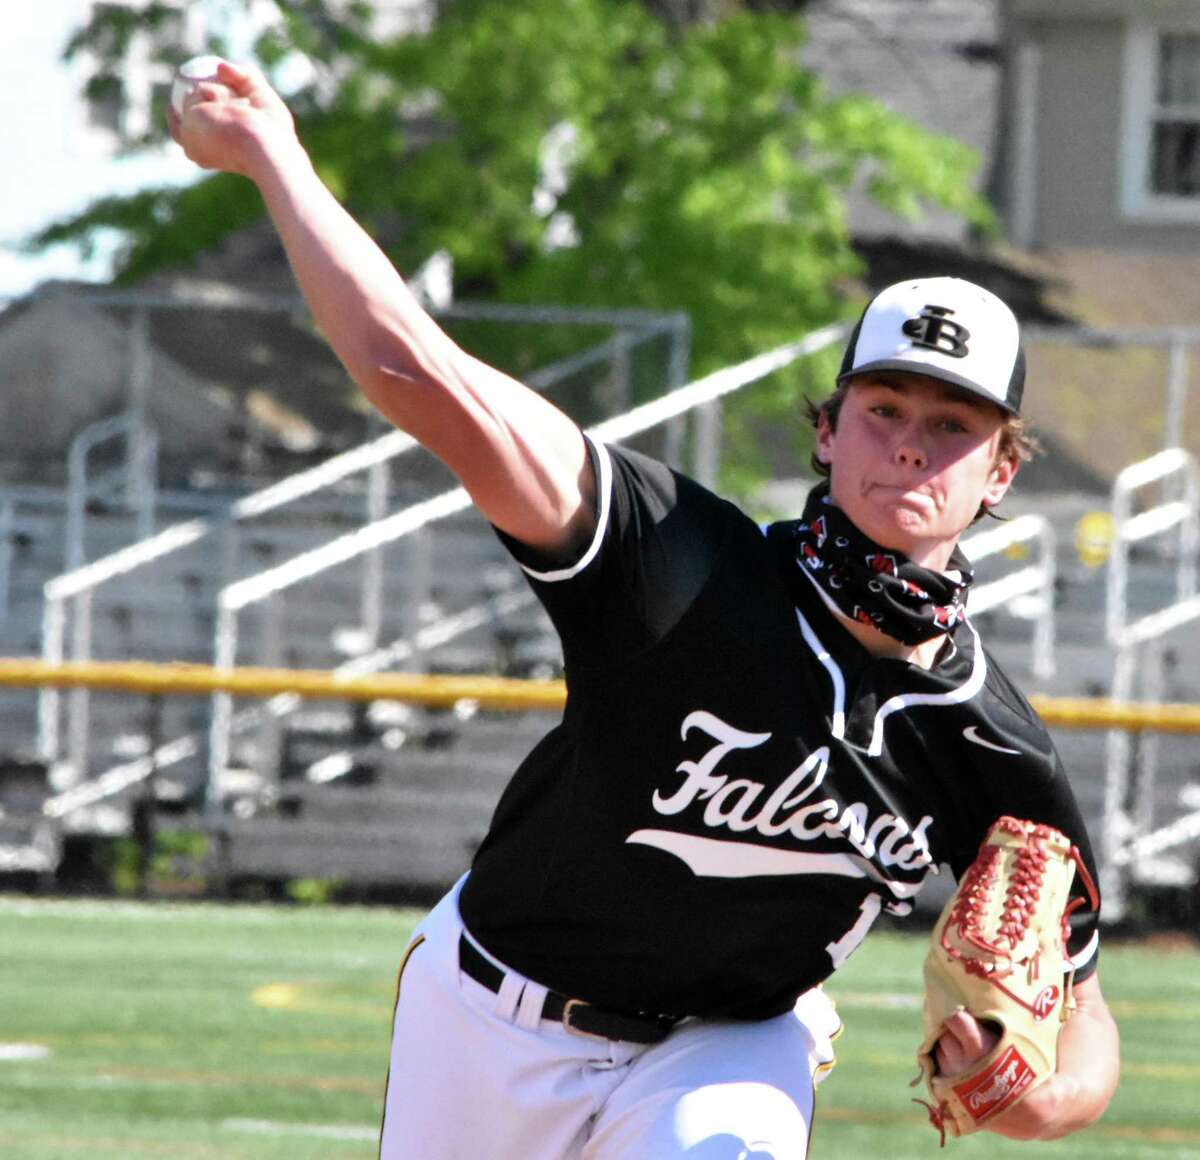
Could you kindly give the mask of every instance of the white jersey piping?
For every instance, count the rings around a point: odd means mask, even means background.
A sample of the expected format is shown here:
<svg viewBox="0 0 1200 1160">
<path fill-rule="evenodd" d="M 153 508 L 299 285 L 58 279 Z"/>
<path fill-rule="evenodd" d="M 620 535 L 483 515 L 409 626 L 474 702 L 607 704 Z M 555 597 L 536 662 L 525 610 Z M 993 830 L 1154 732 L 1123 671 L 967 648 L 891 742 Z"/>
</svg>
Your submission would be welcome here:
<svg viewBox="0 0 1200 1160">
<path fill-rule="evenodd" d="M 883 727 L 885 719 L 896 711 L 916 706 L 961 704 L 973 698 L 983 686 L 987 669 L 983 648 L 976 631 L 967 619 L 962 623 L 974 636 L 975 650 L 972 673 L 965 683 L 948 693 L 928 694 L 911 693 L 897 695 L 883 704 L 876 713 L 872 737 L 868 750 L 868 756 L 880 756 L 883 748 Z"/>
<path fill-rule="evenodd" d="M 586 551 L 576 563 L 565 568 L 543 572 L 521 564 L 522 569 L 530 576 L 542 582 L 556 582 L 570 579 L 582 572 L 599 552 L 605 533 L 611 506 L 612 484 L 612 464 L 604 443 L 586 441 L 596 449 L 599 472 L 598 484 L 600 499 L 596 530 Z"/>
<path fill-rule="evenodd" d="M 804 639 L 818 660 L 829 674 L 833 688 L 833 709 L 831 717 L 831 731 L 834 738 L 844 740 L 845 730 L 845 682 L 839 667 L 798 608 L 795 611 Z"/>
<path fill-rule="evenodd" d="M 945 705 L 962 703 L 973 698 L 984 685 L 987 668 L 982 645 L 977 633 L 969 621 L 964 619 L 963 624 L 974 636 L 975 650 L 972 672 L 964 684 L 947 693 L 928 694 L 912 693 L 898 695 L 888 700 L 877 710 L 871 740 L 867 751 L 869 756 L 882 755 L 884 722 L 893 712 L 919 705 Z M 839 666 L 797 607 L 796 612 L 805 641 L 824 668 L 829 672 L 833 685 L 834 700 L 831 730 L 834 739 L 844 739 L 845 725 L 845 682 Z M 802 573 L 836 616 L 843 616 L 814 578 L 801 568 Z"/>
<path fill-rule="evenodd" d="M 1077 971 L 1086 965 L 1097 954 L 1099 946 L 1099 931 L 1094 931 L 1091 938 L 1084 948 L 1077 954 L 1070 957 L 1069 962 L 1070 968 Z"/>
</svg>

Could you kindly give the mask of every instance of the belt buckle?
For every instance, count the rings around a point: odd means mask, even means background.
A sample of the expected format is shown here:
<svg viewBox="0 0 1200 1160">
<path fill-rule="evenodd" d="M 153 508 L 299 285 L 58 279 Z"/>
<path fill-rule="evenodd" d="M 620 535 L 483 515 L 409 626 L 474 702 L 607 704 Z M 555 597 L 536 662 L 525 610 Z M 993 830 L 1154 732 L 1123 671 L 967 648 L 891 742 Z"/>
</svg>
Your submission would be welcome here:
<svg viewBox="0 0 1200 1160">
<path fill-rule="evenodd" d="M 576 998 L 570 998 L 565 1003 L 561 1018 L 564 1029 L 569 1033 L 576 1036 L 604 1042 L 608 1041 L 605 1036 L 576 1027 L 571 1021 L 571 1013 L 575 1008 L 592 1006 L 587 1001 Z"/>
</svg>

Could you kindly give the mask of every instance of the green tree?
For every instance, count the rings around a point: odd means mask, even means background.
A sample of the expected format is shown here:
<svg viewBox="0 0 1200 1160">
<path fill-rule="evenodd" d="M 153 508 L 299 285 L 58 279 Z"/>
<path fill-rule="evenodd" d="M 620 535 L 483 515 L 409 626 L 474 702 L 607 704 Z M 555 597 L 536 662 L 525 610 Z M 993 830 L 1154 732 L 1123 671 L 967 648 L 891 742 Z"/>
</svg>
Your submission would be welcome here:
<svg viewBox="0 0 1200 1160">
<path fill-rule="evenodd" d="M 700 373 L 740 360 L 846 314 L 845 287 L 858 268 L 846 225 L 845 195 L 856 184 L 902 217 L 934 202 L 986 227 L 989 211 L 970 190 L 974 156 L 961 143 L 931 135 L 866 96 L 830 97 L 815 73 L 800 66 L 803 21 L 767 2 L 748 7 L 702 0 L 452 0 L 427 34 L 379 41 L 371 34 L 369 4 L 334 8 L 319 0 L 284 6 L 280 22 L 262 35 L 256 52 L 268 71 L 298 51 L 318 66 L 318 82 L 292 99 L 301 133 L 323 178 L 383 244 L 400 269 L 412 269 L 436 249 L 450 252 L 460 295 L 511 302 L 644 307 L 688 312 L 693 322 L 693 372 Z M 41 233 L 35 244 L 87 239 L 98 229 L 116 227 L 126 240 L 117 275 L 125 283 L 186 262 L 263 213 L 256 194 L 242 179 L 217 175 L 184 190 L 151 190 L 130 199 L 107 199 Z M 99 74 L 111 72 L 132 42 L 128 19 L 114 32 L 103 9 L 67 48 L 99 54 Z M 764 386 L 739 407 L 796 417 L 800 393 L 813 387 L 799 370 Z M 152 3 L 139 18 L 158 19 Z"/>
</svg>

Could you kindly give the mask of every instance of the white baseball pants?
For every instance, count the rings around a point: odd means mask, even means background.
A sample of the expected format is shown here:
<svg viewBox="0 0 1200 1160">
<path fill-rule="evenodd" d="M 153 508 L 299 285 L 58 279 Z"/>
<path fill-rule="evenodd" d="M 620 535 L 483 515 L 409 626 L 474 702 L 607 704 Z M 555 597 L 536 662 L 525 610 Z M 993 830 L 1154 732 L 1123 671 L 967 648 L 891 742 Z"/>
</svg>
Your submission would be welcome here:
<svg viewBox="0 0 1200 1160">
<path fill-rule="evenodd" d="M 760 1022 L 690 1020 L 680 1024 L 662 1043 L 648 1046 L 584 1037 L 540 1016 L 546 988 L 508 970 L 497 994 L 459 971 L 458 945 L 463 926 L 456 903 L 461 883 L 434 908 L 414 934 L 400 967 L 380 1155 L 385 1160 L 805 1160 L 812 1121 L 815 1085 L 833 1065 L 832 1040 L 841 1028 L 832 1004 L 820 988 L 804 994 L 791 1013 Z"/>
</svg>

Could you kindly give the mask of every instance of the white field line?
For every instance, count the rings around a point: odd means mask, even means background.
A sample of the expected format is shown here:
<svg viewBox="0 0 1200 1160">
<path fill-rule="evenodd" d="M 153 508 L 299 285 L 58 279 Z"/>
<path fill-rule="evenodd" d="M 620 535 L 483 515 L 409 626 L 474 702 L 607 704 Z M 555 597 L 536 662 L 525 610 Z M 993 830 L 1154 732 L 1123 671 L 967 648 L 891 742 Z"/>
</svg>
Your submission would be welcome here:
<svg viewBox="0 0 1200 1160">
<path fill-rule="evenodd" d="M 220 1125 L 222 1130 L 238 1133 L 274 1136 L 299 1136 L 341 1140 L 377 1140 L 379 1135 L 378 1127 L 279 1122 L 265 1120 L 232 1118 L 223 1120 Z"/>
<path fill-rule="evenodd" d="M 152 1089 L 156 1090 L 177 1089 L 183 1086 L 177 1081 L 148 1078 L 133 1078 L 101 1073 L 90 1075 L 63 1075 L 56 1072 L 42 1072 L 36 1075 L 28 1073 L 15 1077 L 5 1073 L 4 1082 L 6 1088 L 16 1090 L 43 1091 L 68 1090 L 106 1090 L 110 1089 L 141 1090 Z"/>
<path fill-rule="evenodd" d="M 303 912 L 294 907 L 265 905 L 252 903 L 238 904 L 199 901 L 183 904 L 160 902 L 145 903 L 99 900 L 53 899 L 32 899 L 17 897 L 0 897 L 0 917 L 44 918 L 61 916 L 104 921 L 123 921 L 170 922 L 210 919 L 253 926 L 270 925 L 294 925 L 304 920 Z M 321 921 L 334 923 L 378 920 L 385 928 L 398 921 L 409 921 L 417 911 L 383 907 L 338 906 L 321 909 Z"/>
<path fill-rule="evenodd" d="M 851 991 L 842 991 L 831 985 L 828 990 L 829 995 L 838 1009 L 870 1009 L 874 1010 L 887 1009 L 909 1010 L 920 1009 L 923 1003 L 923 997 L 914 993 L 898 993 Z"/>
<path fill-rule="evenodd" d="M 51 1055 L 50 1048 L 42 1044 L 20 1043 L 0 1043 L 0 1062 L 22 1062 L 46 1059 Z"/>
</svg>

